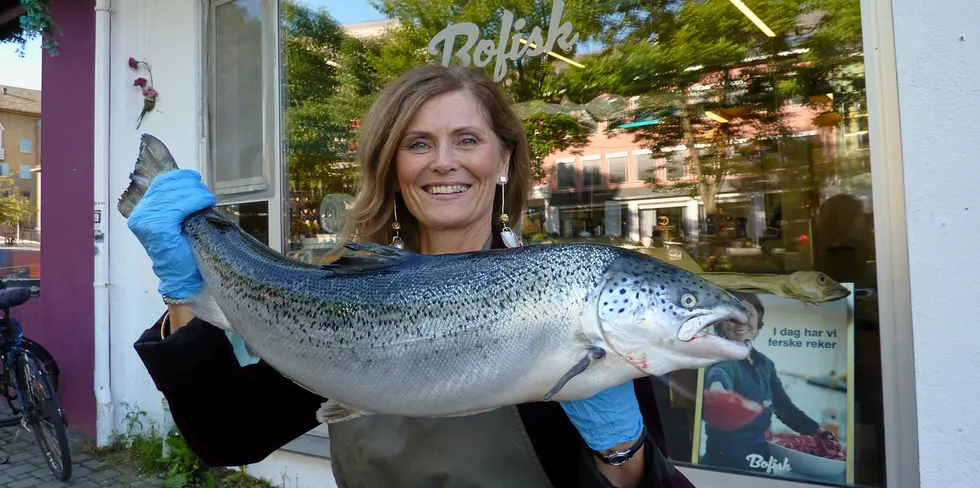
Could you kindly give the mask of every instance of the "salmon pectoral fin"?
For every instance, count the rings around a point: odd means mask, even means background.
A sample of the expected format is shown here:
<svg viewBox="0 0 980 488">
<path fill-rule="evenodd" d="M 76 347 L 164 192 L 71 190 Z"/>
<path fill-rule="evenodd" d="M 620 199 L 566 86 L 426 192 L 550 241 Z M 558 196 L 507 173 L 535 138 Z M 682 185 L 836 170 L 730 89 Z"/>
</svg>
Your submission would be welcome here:
<svg viewBox="0 0 980 488">
<path fill-rule="evenodd" d="M 600 359 L 605 356 L 605 350 L 596 346 L 592 346 L 587 349 L 585 356 L 560 378 L 552 389 L 544 396 L 544 400 L 548 400 L 560 391 L 572 378 L 585 371 L 592 361 Z"/>
<path fill-rule="evenodd" d="M 328 400 L 322 404 L 316 413 L 316 417 L 319 422 L 330 424 L 358 418 L 368 414 L 364 412 L 359 412 L 335 400 Z"/>
</svg>

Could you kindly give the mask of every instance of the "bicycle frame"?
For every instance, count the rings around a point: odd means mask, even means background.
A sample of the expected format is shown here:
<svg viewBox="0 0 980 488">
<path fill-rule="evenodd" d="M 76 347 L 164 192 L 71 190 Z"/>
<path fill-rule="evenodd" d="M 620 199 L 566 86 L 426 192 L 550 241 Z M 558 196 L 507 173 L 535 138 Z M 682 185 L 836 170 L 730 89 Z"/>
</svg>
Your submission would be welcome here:
<svg viewBox="0 0 980 488">
<path fill-rule="evenodd" d="M 0 427 L 8 427 L 24 423 L 33 412 L 29 409 L 34 407 L 32 402 L 24 402 L 27 384 L 22 386 L 20 376 L 17 372 L 17 361 L 20 356 L 24 356 L 25 362 L 29 364 L 37 362 L 31 353 L 21 347 L 24 335 L 23 328 L 18 321 L 10 317 L 10 308 L 4 308 L 2 320 L 0 320 L 0 368 L 2 368 L 2 375 L 0 375 L 0 386 L 1 390 L 8 401 L 16 399 L 18 404 L 21 408 L 19 415 L 15 415 L 8 419 L 0 421 Z M 43 368 L 36 368 L 38 375 L 43 376 L 47 374 Z M 10 397 L 8 392 L 11 385 L 15 391 L 16 397 Z"/>
</svg>

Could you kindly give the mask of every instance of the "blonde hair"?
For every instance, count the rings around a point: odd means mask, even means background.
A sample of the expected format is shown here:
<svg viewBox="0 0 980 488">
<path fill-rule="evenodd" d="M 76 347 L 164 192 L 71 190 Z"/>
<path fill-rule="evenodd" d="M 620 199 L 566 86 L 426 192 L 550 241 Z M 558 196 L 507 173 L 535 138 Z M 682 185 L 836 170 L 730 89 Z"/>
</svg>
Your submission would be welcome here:
<svg viewBox="0 0 980 488">
<path fill-rule="evenodd" d="M 525 210 L 532 171 L 526 136 L 522 122 L 513 110 L 504 94 L 490 78 L 481 71 L 467 67 L 449 67 L 433 64 L 418 67 L 408 71 L 384 87 L 366 115 L 358 143 L 358 159 L 360 167 L 358 194 L 352 207 L 346 213 L 340 239 L 334 251 L 340 253 L 344 244 L 353 240 L 389 244 L 393 237 L 394 206 L 397 205 L 399 236 L 404 240 L 406 249 L 419 252 L 419 235 L 418 222 L 395 191 L 397 184 L 395 161 L 399 142 L 419 108 L 432 97 L 457 90 L 466 90 L 477 99 L 485 116 L 504 149 L 511 149 L 506 188 L 505 207 L 512 226 L 518 224 Z M 495 231 L 500 230 L 501 196 L 497 190 L 493 205 L 492 226 Z"/>
</svg>

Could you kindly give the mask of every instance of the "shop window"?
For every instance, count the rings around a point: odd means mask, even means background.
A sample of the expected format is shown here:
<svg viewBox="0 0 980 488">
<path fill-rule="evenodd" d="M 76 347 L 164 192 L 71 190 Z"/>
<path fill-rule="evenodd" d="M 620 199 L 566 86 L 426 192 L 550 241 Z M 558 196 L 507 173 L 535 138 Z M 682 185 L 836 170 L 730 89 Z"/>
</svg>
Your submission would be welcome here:
<svg viewBox="0 0 980 488">
<path fill-rule="evenodd" d="M 666 179 L 669 181 L 675 181 L 683 179 L 687 176 L 687 159 L 685 150 L 675 150 L 673 151 L 667 152 L 665 165 L 666 173 Z"/>
<path fill-rule="evenodd" d="M 593 157 L 583 158 L 581 162 L 582 166 L 583 188 L 594 188 L 602 186 L 602 180 L 601 159 L 597 156 Z"/>
<path fill-rule="evenodd" d="M 219 202 L 247 195 L 253 199 L 274 197 L 272 168 L 278 161 L 276 154 L 274 113 L 276 88 L 273 84 L 275 59 L 267 53 L 276 53 L 271 42 L 276 24 L 270 21 L 269 10 L 274 3 L 270 0 L 213 0 L 210 5 L 209 24 L 209 46 L 207 60 L 209 71 L 208 99 L 210 158 L 210 188 L 219 197 Z"/>
<path fill-rule="evenodd" d="M 654 159 L 652 153 L 647 152 L 634 155 L 635 161 L 637 182 L 641 183 L 656 179 Z"/>
<path fill-rule="evenodd" d="M 550 51 L 503 62 L 476 53 L 480 40 L 499 41 L 503 10 L 472 1 L 449 8 L 434 0 L 384 2 L 385 12 L 334 2 L 326 10 L 296 2 L 281 10 L 282 105 L 268 112 L 281 113 L 284 151 L 283 231 L 291 257 L 318 263 L 330 249 L 357 189 L 357 150 L 360 122 L 381 86 L 408 69 L 428 62 L 459 62 L 465 35 L 445 57 L 439 35 L 445 27 L 471 21 L 478 31 L 466 56 L 500 83 L 524 123 L 536 165 L 534 203 L 526 214 L 526 245 L 595 241 L 635 249 L 702 274 L 730 273 L 744 281 L 779 283 L 817 270 L 836 283 L 814 296 L 781 296 L 765 291 L 741 299 L 764 318 L 749 330 L 757 354 L 752 361 L 733 361 L 653 379 L 672 462 L 691 470 L 706 469 L 727 473 L 735 487 L 752 486 L 755 476 L 778 480 L 781 486 L 884 485 L 885 461 L 884 431 L 875 252 L 873 224 L 865 86 L 861 13 L 858 0 L 827 3 L 814 13 L 806 1 L 745 2 L 757 15 L 751 18 L 732 2 L 564 2 L 561 17 L 579 37 L 572 47 L 552 42 Z M 253 161 L 239 152 L 251 142 L 260 154 L 269 152 L 256 93 L 263 93 L 264 50 L 257 46 L 265 17 L 236 13 L 236 47 L 221 48 L 216 63 L 243 79 L 212 103 L 253 105 L 226 112 L 241 128 L 232 127 L 225 159 Z M 526 40 L 535 25 L 546 37 L 553 0 L 506 3 Z M 247 12 L 259 11 L 259 0 L 227 2 Z M 229 181 L 263 174 L 242 170 Z M 223 119 L 218 111 L 211 131 L 218 131 Z M 832 433 L 837 443 L 812 437 Z"/>
<path fill-rule="evenodd" d="M 573 159 L 569 161 L 559 161 L 556 163 L 557 179 L 557 188 L 560 190 L 574 189 L 576 186 L 576 173 L 575 160 Z"/>
<path fill-rule="evenodd" d="M 627 157 L 624 153 L 623 155 L 607 156 L 607 163 L 609 179 L 609 185 L 615 185 L 622 184 L 627 182 Z"/>
</svg>

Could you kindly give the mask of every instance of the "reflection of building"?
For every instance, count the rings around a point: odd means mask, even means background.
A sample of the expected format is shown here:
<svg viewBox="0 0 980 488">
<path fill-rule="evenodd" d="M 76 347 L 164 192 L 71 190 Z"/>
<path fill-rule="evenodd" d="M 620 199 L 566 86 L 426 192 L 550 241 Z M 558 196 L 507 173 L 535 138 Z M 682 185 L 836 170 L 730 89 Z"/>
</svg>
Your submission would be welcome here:
<svg viewBox="0 0 980 488">
<path fill-rule="evenodd" d="M 39 208 L 40 148 L 41 126 L 41 91 L 12 87 L 0 87 L 0 175 L 10 175 L 19 195 L 28 199 L 33 207 Z M 40 238 L 37 231 L 39 220 L 39 210 L 29 222 L 22 222 L 19 229 L 11 229 L 12 232 L 23 231 L 19 240 L 36 241 Z"/>
<path fill-rule="evenodd" d="M 810 106 L 790 101 L 782 110 L 793 149 L 781 148 L 784 168 L 768 169 L 764 155 L 755 160 L 732 155 L 759 142 L 749 137 L 724 146 L 732 173 L 723 177 L 716 191 L 717 215 L 708 215 L 696 188 L 697 179 L 686 146 L 665 147 L 659 154 L 634 141 L 634 135 L 620 129 L 607 132 L 608 124 L 601 121 L 586 147 L 554 153 L 546 158 L 544 167 L 549 198 L 532 203 L 534 210 L 546 214 L 546 222 L 525 235 L 543 232 L 554 238 L 593 238 L 649 246 L 673 241 L 692 245 L 706 240 L 723 241 L 726 255 L 751 256 L 760 254 L 760 246 L 768 246 L 796 261 L 798 266 L 809 267 L 810 257 L 802 251 L 812 232 L 813 210 L 808 192 L 817 191 L 822 199 L 836 192 L 860 193 L 853 183 L 869 174 L 865 114 L 851 113 L 846 121 L 835 112 L 822 110 L 827 99 Z M 702 159 L 711 157 L 713 148 L 708 144 L 699 144 L 697 148 Z M 846 164 L 849 157 L 857 164 Z"/>
</svg>

